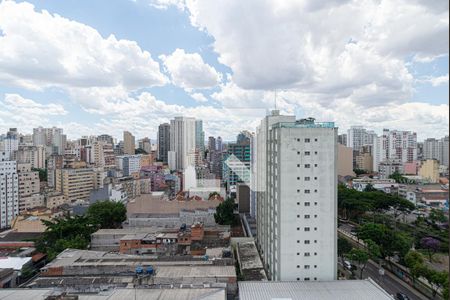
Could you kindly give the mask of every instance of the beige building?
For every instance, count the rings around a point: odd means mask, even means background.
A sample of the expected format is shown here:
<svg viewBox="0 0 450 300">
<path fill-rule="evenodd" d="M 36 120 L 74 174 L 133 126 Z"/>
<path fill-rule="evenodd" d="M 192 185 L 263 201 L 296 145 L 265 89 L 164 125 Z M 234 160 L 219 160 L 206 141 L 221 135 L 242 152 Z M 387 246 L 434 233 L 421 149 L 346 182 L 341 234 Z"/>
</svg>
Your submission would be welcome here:
<svg viewBox="0 0 450 300">
<path fill-rule="evenodd" d="M 17 168 L 19 188 L 19 212 L 35 207 L 44 205 L 44 200 L 39 193 L 40 193 L 40 187 L 39 172 L 35 171 L 31 171 L 31 163 L 18 163 Z"/>
<path fill-rule="evenodd" d="M 79 168 L 75 169 L 71 168 L 56 170 L 56 190 L 64 195 L 68 203 L 78 200 L 85 200 L 89 199 L 90 191 L 94 189 L 95 177 L 95 171 L 91 168 Z"/>
<path fill-rule="evenodd" d="M 44 169 L 45 167 L 45 162 L 46 158 L 45 147 L 43 146 L 22 146 L 16 152 L 16 160 L 20 163 L 30 163 L 32 168 L 39 168 Z"/>
<path fill-rule="evenodd" d="M 153 164 L 154 160 L 153 155 L 149 154 L 145 154 L 147 155 L 142 155 L 140 158 L 140 165 L 141 167 L 150 166 Z"/>
<path fill-rule="evenodd" d="M 338 144 L 338 165 L 337 172 L 338 176 L 355 176 L 355 174 L 353 171 L 353 150 L 351 147 L 347 147 L 341 144 Z"/>
<path fill-rule="evenodd" d="M 423 161 L 419 170 L 418 175 L 422 177 L 425 180 L 431 183 L 438 183 L 439 181 L 439 162 L 435 159 L 429 159 L 424 161 Z"/>
<path fill-rule="evenodd" d="M 134 155 L 135 153 L 135 138 L 130 132 L 126 131 L 125 130 L 123 134 L 124 144 L 124 154 Z"/>
<path fill-rule="evenodd" d="M 369 153 L 363 153 L 357 156 L 356 157 L 356 168 L 358 169 L 365 170 L 368 172 L 372 172 L 373 170 L 373 156 Z"/>
<path fill-rule="evenodd" d="M 45 198 L 46 206 L 46 207 L 50 209 L 55 208 L 67 202 L 65 197 L 64 194 L 63 194 L 59 192 L 50 192 L 52 193 L 48 193 Z"/>
</svg>

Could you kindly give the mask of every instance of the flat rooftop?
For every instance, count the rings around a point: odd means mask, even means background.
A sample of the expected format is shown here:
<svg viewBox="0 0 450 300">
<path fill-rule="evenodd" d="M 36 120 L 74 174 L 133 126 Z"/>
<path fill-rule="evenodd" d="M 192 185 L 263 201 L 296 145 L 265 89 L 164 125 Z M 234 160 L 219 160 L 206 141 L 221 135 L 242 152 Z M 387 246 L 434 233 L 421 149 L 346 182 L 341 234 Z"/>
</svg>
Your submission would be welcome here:
<svg viewBox="0 0 450 300">
<path fill-rule="evenodd" d="M 271 300 L 275 299 L 292 300 L 383 300 L 392 300 L 393 298 L 373 281 L 369 280 L 349 280 L 329 281 L 321 282 L 317 281 L 301 282 L 276 282 L 262 281 L 258 282 L 244 281 L 239 282 L 239 300 L 251 300 L 255 299 L 262 300 Z"/>
<path fill-rule="evenodd" d="M 68 294 L 71 295 L 78 295 L 78 300 L 119 300 L 128 299 L 151 300 L 176 299 L 183 299 L 192 300 L 196 299 L 213 300 L 226 300 L 226 293 L 224 289 L 218 288 L 207 288 L 201 289 L 197 288 L 175 289 L 128 289 L 124 288 L 105 291 L 94 294 Z M 61 291 L 54 289 L 0 289 L 0 299 L 5 300 L 14 300 L 18 299 L 25 300 L 38 300 L 45 299 L 49 296 L 56 296 L 61 294 Z"/>
<path fill-rule="evenodd" d="M 191 210 L 202 209 L 215 208 L 222 202 L 219 200 L 190 200 L 186 201 L 170 200 L 165 199 L 167 198 L 151 195 L 153 194 L 144 194 L 127 203 L 127 215 L 142 214 L 178 214 L 182 210 Z"/>
</svg>

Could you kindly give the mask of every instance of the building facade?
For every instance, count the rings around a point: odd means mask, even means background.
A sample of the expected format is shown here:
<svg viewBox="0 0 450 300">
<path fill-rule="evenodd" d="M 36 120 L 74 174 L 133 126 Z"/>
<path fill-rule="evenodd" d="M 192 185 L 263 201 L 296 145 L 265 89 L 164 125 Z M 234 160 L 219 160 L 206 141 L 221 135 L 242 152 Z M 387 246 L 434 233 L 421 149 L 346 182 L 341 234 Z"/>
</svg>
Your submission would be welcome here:
<svg viewBox="0 0 450 300">
<path fill-rule="evenodd" d="M 171 120 L 170 129 L 170 152 L 169 167 L 173 170 L 184 170 L 187 166 L 194 165 L 195 158 L 196 136 L 195 132 L 196 126 L 196 122 L 195 118 L 185 117 L 177 117 L 173 120 Z"/>
<path fill-rule="evenodd" d="M 124 131 L 123 136 L 124 143 L 123 144 L 123 150 L 124 154 L 133 155 L 135 154 L 135 138 L 130 132 L 126 131 Z"/>
<path fill-rule="evenodd" d="M 66 168 L 64 169 L 57 169 L 55 173 L 56 173 L 56 185 L 55 190 L 63 194 L 65 198 L 68 203 L 73 202 L 77 200 L 89 200 L 90 191 L 94 189 L 95 173 L 92 168 Z"/>
<path fill-rule="evenodd" d="M 10 161 L 5 159 L 5 155 L 3 155 L 3 159 L 0 159 L 0 224 L 0 228 L 6 228 L 10 227 L 13 219 L 18 215 L 19 211 L 19 186 L 16 161 Z"/>
<path fill-rule="evenodd" d="M 257 225 L 258 229 L 257 241 L 265 265 L 271 280 L 292 281 L 324 280 L 336 280 L 337 272 L 337 130 L 332 123 L 316 123 L 312 118 L 295 121 L 295 116 L 280 116 L 277 110 L 265 118 L 257 129 Z"/>
<path fill-rule="evenodd" d="M 166 123 L 159 125 L 158 130 L 158 159 L 166 164 L 168 163 L 168 153 L 170 150 L 170 124 Z"/>
</svg>

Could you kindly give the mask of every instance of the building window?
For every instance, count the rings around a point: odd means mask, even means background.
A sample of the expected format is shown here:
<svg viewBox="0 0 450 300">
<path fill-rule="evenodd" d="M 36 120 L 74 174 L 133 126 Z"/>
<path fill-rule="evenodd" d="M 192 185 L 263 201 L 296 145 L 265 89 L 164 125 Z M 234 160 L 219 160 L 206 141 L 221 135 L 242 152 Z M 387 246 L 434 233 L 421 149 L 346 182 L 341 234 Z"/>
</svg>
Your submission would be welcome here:
<svg viewBox="0 0 450 300">
<path fill-rule="evenodd" d="M 316 156 L 318 153 L 316 150 L 315 152 L 314 152 Z"/>
<path fill-rule="evenodd" d="M 300 142 L 300 140 L 301 139 L 297 138 L 297 142 Z"/>
<path fill-rule="evenodd" d="M 304 256 L 310 256 L 310 253 L 308 252 L 306 252 L 305 251 Z"/>
<path fill-rule="evenodd" d="M 310 139 L 309 138 L 305 138 L 304 141 L 306 143 L 310 143 Z"/>
<path fill-rule="evenodd" d="M 305 202 L 305 206 L 310 206 L 310 202 Z"/>
<path fill-rule="evenodd" d="M 318 202 L 314 202 L 314 205 L 317 206 L 318 204 Z"/>
<path fill-rule="evenodd" d="M 297 231 L 301 230 L 299 229 L 301 228 L 297 227 Z"/>
<path fill-rule="evenodd" d="M 297 202 L 297 205 L 300 205 L 300 202 Z"/>
<path fill-rule="evenodd" d="M 304 265 L 304 269 L 310 269 L 310 265 Z"/>
<path fill-rule="evenodd" d="M 319 141 L 317 140 L 319 139 L 315 138 L 315 142 Z"/>
<path fill-rule="evenodd" d="M 301 190 L 297 189 L 297 193 L 300 193 L 300 191 Z"/>
<path fill-rule="evenodd" d="M 317 227 L 314 227 L 314 231 L 317 231 Z"/>
<path fill-rule="evenodd" d="M 308 240 L 306 240 L 305 239 L 304 244 L 310 244 L 310 241 Z"/>
<path fill-rule="evenodd" d="M 300 167 L 300 164 L 297 164 L 297 167 Z"/>
<path fill-rule="evenodd" d="M 299 279 L 301 278 L 297 278 L 297 281 L 301 280 Z"/>
<path fill-rule="evenodd" d="M 305 219 L 309 219 L 310 217 L 310 215 L 305 215 Z"/>
<path fill-rule="evenodd" d="M 309 151 L 305 151 L 304 155 L 305 153 L 305 156 L 309 156 L 310 154 L 310 152 Z"/>
<path fill-rule="evenodd" d="M 314 192 L 317 193 L 318 191 L 319 190 L 315 189 Z"/>
<path fill-rule="evenodd" d="M 300 180 L 300 177 L 297 177 L 297 180 Z"/>
<path fill-rule="evenodd" d="M 314 243 L 317 243 L 317 240 L 314 240 Z"/>
<path fill-rule="evenodd" d="M 310 181 L 310 177 L 305 177 L 304 180 L 306 181 Z"/>
<path fill-rule="evenodd" d="M 310 190 L 305 190 L 304 192 L 305 194 L 309 194 L 310 192 Z"/>
<path fill-rule="evenodd" d="M 310 164 L 305 164 L 305 168 L 310 168 Z"/>
<path fill-rule="evenodd" d="M 317 180 L 319 178 L 315 177 L 314 176 L 314 180 Z"/>
<path fill-rule="evenodd" d="M 297 151 L 297 154 L 300 155 L 300 151 Z"/>
<path fill-rule="evenodd" d="M 300 268 L 300 265 L 297 265 L 297 268 Z"/>
<path fill-rule="evenodd" d="M 317 277 L 314 277 L 314 280 L 317 280 Z"/>
<path fill-rule="evenodd" d="M 301 255 L 299 254 L 301 253 L 297 252 L 297 256 Z"/>
<path fill-rule="evenodd" d="M 300 218 L 300 215 L 297 215 L 297 218 Z"/>
<path fill-rule="evenodd" d="M 314 218 L 317 218 L 317 215 L 314 215 Z"/>
<path fill-rule="evenodd" d="M 314 252 L 314 256 L 317 256 L 317 252 Z"/>
<path fill-rule="evenodd" d="M 317 167 L 318 165 L 319 164 L 314 164 L 314 167 Z"/>
<path fill-rule="evenodd" d="M 305 277 L 304 279 L 305 281 L 309 281 L 311 279 L 309 277 Z"/>
<path fill-rule="evenodd" d="M 304 231 L 310 231 L 310 228 L 308 227 L 306 227 L 305 226 Z"/>
<path fill-rule="evenodd" d="M 300 240 L 297 240 L 297 243 L 300 243 Z"/>
<path fill-rule="evenodd" d="M 317 265 L 314 265 L 314 268 L 317 268 Z"/>
</svg>

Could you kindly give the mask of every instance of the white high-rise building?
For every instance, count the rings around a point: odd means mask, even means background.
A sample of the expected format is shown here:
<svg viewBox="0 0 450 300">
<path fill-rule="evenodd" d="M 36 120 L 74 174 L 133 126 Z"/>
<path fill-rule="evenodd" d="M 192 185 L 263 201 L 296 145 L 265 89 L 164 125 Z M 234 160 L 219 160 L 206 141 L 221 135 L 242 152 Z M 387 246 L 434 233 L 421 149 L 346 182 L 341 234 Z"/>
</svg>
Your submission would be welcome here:
<svg viewBox="0 0 450 300">
<path fill-rule="evenodd" d="M 427 138 L 423 143 L 423 158 L 426 159 L 439 159 L 440 153 L 439 140 L 434 138 Z"/>
<path fill-rule="evenodd" d="M 352 149 L 356 151 L 360 151 L 363 145 L 372 145 L 376 142 L 377 134 L 373 131 L 369 131 L 364 128 L 361 126 L 352 126 L 348 131 L 348 133 L 346 139 L 347 143 L 347 147 L 351 147 Z"/>
<path fill-rule="evenodd" d="M 402 163 L 417 161 L 417 136 L 415 132 L 383 129 L 383 133 L 380 137 L 376 138 L 373 148 L 373 169 L 377 170 L 380 163 L 388 160 L 391 161 L 398 161 Z"/>
<path fill-rule="evenodd" d="M 15 216 L 17 216 L 19 212 L 19 187 L 17 169 L 17 165 L 16 161 L 4 160 L 0 159 L 0 224 L 0 228 L 6 228 L 12 225 L 11 223 Z M 3 155 L 3 159 L 5 158 Z"/>
<path fill-rule="evenodd" d="M 337 274 L 337 130 L 332 123 L 316 123 L 312 118 L 295 121 L 295 116 L 280 116 L 277 110 L 265 118 L 257 129 L 256 144 L 257 230 L 257 242 L 262 254 L 263 260 L 271 280 L 292 281 L 336 280 Z"/>
<path fill-rule="evenodd" d="M 33 129 L 33 142 L 34 146 L 46 146 L 46 155 L 48 156 L 54 154 L 64 155 L 65 151 L 66 139 L 66 135 L 63 134 L 63 129 L 55 127 L 49 128 L 38 127 Z"/>
<path fill-rule="evenodd" d="M 445 137 L 440 139 L 439 144 L 439 150 L 440 154 L 438 159 L 439 159 L 441 165 L 443 165 L 447 166 L 448 169 L 449 165 L 449 136 L 445 136 Z"/>
<path fill-rule="evenodd" d="M 195 118 L 185 117 L 177 117 L 173 120 L 171 120 L 170 127 L 170 145 L 169 162 L 172 162 L 169 165 L 172 169 L 181 170 L 185 169 L 187 166 L 194 165 L 195 159 L 196 135 L 196 123 Z"/>
</svg>

